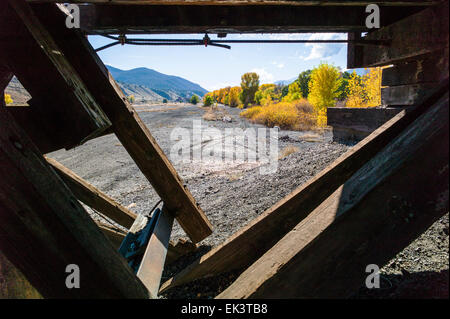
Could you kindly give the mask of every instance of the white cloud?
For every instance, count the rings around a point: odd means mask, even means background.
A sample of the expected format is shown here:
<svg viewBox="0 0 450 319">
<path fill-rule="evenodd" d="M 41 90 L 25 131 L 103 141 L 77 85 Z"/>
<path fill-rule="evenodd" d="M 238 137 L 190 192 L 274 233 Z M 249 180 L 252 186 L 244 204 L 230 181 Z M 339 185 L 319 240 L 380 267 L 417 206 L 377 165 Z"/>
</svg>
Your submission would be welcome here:
<svg viewBox="0 0 450 319">
<path fill-rule="evenodd" d="M 274 77 L 271 73 L 267 72 L 264 68 L 254 68 L 256 69 L 252 69 L 251 72 L 254 72 L 258 74 L 259 75 L 260 83 L 272 83 L 274 79 Z"/>
<path fill-rule="evenodd" d="M 308 43 L 304 46 L 311 47 L 311 50 L 308 56 L 301 56 L 302 60 L 324 59 L 328 59 L 333 56 L 339 53 L 345 44 L 333 43 L 328 44 L 322 43 Z M 309 40 L 346 40 L 346 34 L 332 33 L 321 33 L 319 34 L 314 34 L 310 35 Z"/>
<path fill-rule="evenodd" d="M 285 63 L 274 61 L 273 60 L 272 65 L 273 65 L 279 68 L 284 68 L 285 65 L 283 64 Z"/>
</svg>

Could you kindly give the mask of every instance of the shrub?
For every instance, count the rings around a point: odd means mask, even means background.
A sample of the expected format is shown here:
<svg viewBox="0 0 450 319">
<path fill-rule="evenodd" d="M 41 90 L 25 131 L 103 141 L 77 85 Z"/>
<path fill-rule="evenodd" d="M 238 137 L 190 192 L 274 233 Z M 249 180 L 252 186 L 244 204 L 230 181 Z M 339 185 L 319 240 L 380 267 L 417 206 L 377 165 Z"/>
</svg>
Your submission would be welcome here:
<svg viewBox="0 0 450 319">
<path fill-rule="evenodd" d="M 260 106 L 254 106 L 256 107 L 252 107 L 245 110 L 240 113 L 240 116 L 243 117 L 250 119 L 252 119 L 258 114 L 262 111 L 262 107 Z"/>
<path fill-rule="evenodd" d="M 214 101 L 213 97 L 209 94 L 206 94 L 204 97 L 203 102 L 204 106 L 210 106 L 212 105 Z"/>
<path fill-rule="evenodd" d="M 163 101 L 164 104 L 168 103 L 168 100 L 164 98 Z"/>
<path fill-rule="evenodd" d="M 305 99 L 301 99 L 290 103 L 288 102 L 272 103 L 266 106 L 258 106 L 252 107 L 240 113 L 240 116 L 248 119 L 254 122 L 265 125 L 269 127 L 278 126 L 283 129 L 304 130 L 309 130 L 314 129 L 317 125 L 318 116 L 312 105 Z M 325 118 L 325 124 L 326 122 L 326 116 Z"/>
<path fill-rule="evenodd" d="M 190 101 L 190 103 L 195 105 L 199 102 L 199 98 L 198 96 L 194 94 L 191 98 Z"/>
</svg>

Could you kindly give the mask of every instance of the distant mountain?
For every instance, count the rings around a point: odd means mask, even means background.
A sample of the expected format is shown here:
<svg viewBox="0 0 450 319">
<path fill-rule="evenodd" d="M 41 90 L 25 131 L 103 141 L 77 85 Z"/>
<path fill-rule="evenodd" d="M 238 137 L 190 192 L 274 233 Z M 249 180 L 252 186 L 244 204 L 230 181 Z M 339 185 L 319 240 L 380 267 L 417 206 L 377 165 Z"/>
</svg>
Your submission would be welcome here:
<svg viewBox="0 0 450 319">
<path fill-rule="evenodd" d="M 295 78 L 292 78 L 288 80 L 282 80 L 274 82 L 274 84 L 279 85 L 288 85 L 292 83 L 297 80 L 298 77 L 293 77 Z"/>
<path fill-rule="evenodd" d="M 136 103 L 148 101 L 160 101 L 164 99 L 175 101 L 182 101 L 190 99 L 193 94 L 195 94 L 201 97 L 208 92 L 199 85 L 177 76 L 167 75 L 148 68 L 138 68 L 126 71 L 110 66 L 106 66 L 126 95 L 134 95 Z"/>
</svg>

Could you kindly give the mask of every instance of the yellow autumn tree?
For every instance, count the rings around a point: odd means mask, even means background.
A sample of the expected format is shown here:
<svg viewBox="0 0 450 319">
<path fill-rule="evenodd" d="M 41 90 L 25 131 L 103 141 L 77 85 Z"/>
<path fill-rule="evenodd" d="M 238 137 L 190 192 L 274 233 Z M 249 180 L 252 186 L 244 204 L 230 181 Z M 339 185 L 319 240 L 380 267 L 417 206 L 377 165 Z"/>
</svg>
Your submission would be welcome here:
<svg viewBox="0 0 450 319">
<path fill-rule="evenodd" d="M 14 102 L 13 101 L 10 95 L 8 94 L 4 94 L 4 99 L 6 104 L 10 104 Z"/>
<path fill-rule="evenodd" d="M 348 90 L 347 97 L 346 107 L 362 107 L 364 103 L 364 90 L 361 77 L 357 75 L 355 71 L 353 71 L 353 72 L 348 80 L 348 84 L 347 89 Z"/>
<path fill-rule="evenodd" d="M 334 66 L 326 63 L 322 63 L 316 68 L 312 71 L 311 75 L 311 79 L 309 83 L 309 90 L 310 92 L 308 98 L 309 102 L 314 106 L 317 111 L 321 111 L 326 110 L 326 108 L 334 106 L 337 98 L 339 94 L 338 90 L 341 83 L 340 73 L 338 69 Z"/>
<path fill-rule="evenodd" d="M 231 107 L 236 107 L 238 106 L 240 102 L 239 97 L 240 91 L 241 93 L 241 88 L 239 87 L 232 87 L 229 92 L 228 105 Z"/>
<path fill-rule="evenodd" d="M 342 81 L 340 74 L 339 69 L 332 65 L 324 63 L 321 63 L 318 67 L 313 70 L 311 74 L 311 78 L 309 82 L 309 91 L 308 100 L 313 106 L 315 110 L 317 118 L 317 124 L 320 128 L 326 126 L 327 121 L 326 112 L 327 108 L 335 105 L 337 97 L 340 95 L 338 90 Z"/>
<path fill-rule="evenodd" d="M 352 74 L 348 82 L 348 96 L 346 104 L 346 107 L 375 107 L 381 105 L 381 84 L 382 72 L 381 68 L 371 68 L 366 74 L 361 77 L 357 75 L 355 71 Z"/>
<path fill-rule="evenodd" d="M 381 89 L 382 69 L 379 67 L 375 68 L 372 68 L 363 78 L 364 84 L 366 100 L 366 107 L 375 107 L 381 105 Z"/>
</svg>

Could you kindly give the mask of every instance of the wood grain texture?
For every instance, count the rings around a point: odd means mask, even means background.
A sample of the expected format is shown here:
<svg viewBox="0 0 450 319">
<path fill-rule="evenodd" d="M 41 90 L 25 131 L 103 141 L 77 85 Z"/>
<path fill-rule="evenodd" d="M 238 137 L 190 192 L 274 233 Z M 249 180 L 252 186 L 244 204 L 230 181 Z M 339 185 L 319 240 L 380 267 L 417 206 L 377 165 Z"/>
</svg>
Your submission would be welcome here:
<svg viewBox="0 0 450 319">
<path fill-rule="evenodd" d="M 139 280 L 131 271 L 123 259 L 112 247 L 100 230 L 63 182 L 50 167 L 41 154 L 14 120 L 2 107 L 0 113 L 0 177 L 0 249 L 5 255 L 27 278 L 43 297 L 48 298 L 148 298 L 148 292 Z M 66 275 L 65 270 L 68 264 L 75 264 L 79 266 L 81 284 L 80 289 L 68 289 L 65 284 Z"/>
<path fill-rule="evenodd" d="M 433 83 L 437 83 L 449 77 L 449 66 L 448 49 L 440 52 L 422 57 L 418 60 L 405 63 L 400 63 L 389 68 L 384 68 L 382 71 L 382 86 L 393 86 L 414 84 Z"/>
<path fill-rule="evenodd" d="M 88 206 L 96 210 L 100 213 L 110 218 L 126 228 L 130 228 L 136 218 L 136 214 L 120 204 L 110 197 L 98 189 L 52 158 L 45 157 L 47 161 L 55 170 L 69 188 L 78 199 Z"/>
<path fill-rule="evenodd" d="M 312 5 L 335 6 L 343 6 L 352 5 L 361 6 L 373 3 L 382 5 L 399 6 L 409 6 L 432 5 L 438 3 L 438 1 L 429 0 L 431 1 L 392 0 L 374 1 L 350 0 L 315 1 L 313 0 L 70 0 L 67 2 L 72 3 L 116 4 L 125 5 L 133 4 L 142 5 L 156 5 L 160 4 L 167 5 L 243 5 L 277 5 L 308 6 Z M 59 3 L 59 0 L 26 0 L 31 3 Z"/>
<path fill-rule="evenodd" d="M 362 38 L 369 40 L 390 40 L 390 45 L 386 47 L 378 46 L 366 46 L 362 48 L 363 52 L 359 61 L 356 61 L 352 67 L 367 67 L 380 66 L 415 60 L 426 54 L 430 54 L 444 50 L 449 47 L 449 42 L 448 38 L 449 32 L 449 13 L 448 1 L 444 1 L 439 5 L 428 8 L 420 12 L 399 21 L 391 25 L 372 32 Z"/>
<path fill-rule="evenodd" d="M 145 6 L 135 5 L 121 6 L 110 4 L 101 6 L 95 5 L 88 5 L 80 6 L 80 25 L 88 34 L 103 33 L 117 34 L 121 31 L 128 34 L 141 33 L 153 33 L 157 34 L 166 33 L 207 33 L 215 34 L 219 32 L 228 33 L 249 33 L 312 32 L 316 31 L 339 32 L 355 31 L 364 32 L 370 31 L 365 24 L 366 13 L 364 6 L 347 6 L 338 8 L 331 6 L 285 6 L 281 5 L 273 6 L 253 6 L 205 5 L 200 7 L 193 5 L 180 6 L 152 5 Z M 381 6 L 380 11 L 380 26 L 386 26 L 417 12 L 424 6 L 403 7 Z"/>
<path fill-rule="evenodd" d="M 376 130 L 366 138 L 340 157 L 317 175 L 245 226 L 233 235 L 223 244 L 213 249 L 168 280 L 161 286 L 161 291 L 201 278 L 239 269 L 244 269 L 259 258 L 288 232 L 307 216 L 361 167 L 381 150 L 395 137 L 442 96 L 448 89 L 448 79 L 423 103 L 408 113 L 403 111 Z"/>
<path fill-rule="evenodd" d="M 50 32 L 58 45 L 73 67 L 78 70 L 86 70 L 79 75 L 83 81 L 95 97 L 103 110 L 113 124 L 113 129 L 117 137 L 164 202 L 168 210 L 174 213 L 179 223 L 193 242 L 198 242 L 211 234 L 212 226 L 204 213 L 197 205 L 194 198 L 184 186 L 182 181 L 148 129 L 133 109 L 128 103 L 126 98 L 106 68 L 92 48 L 86 38 L 77 30 L 65 28 L 63 14 L 53 5 L 39 8 L 35 13 Z"/>
<path fill-rule="evenodd" d="M 74 69 L 70 67 L 58 48 L 50 39 L 41 24 L 33 22 L 36 18 L 29 11 L 26 3 L 21 0 L 13 2 L 20 14 L 15 11 L 7 0 L 0 2 L 0 58 L 7 67 L 19 80 L 33 97 L 29 104 L 33 108 L 23 108 L 14 111 L 18 116 L 17 120 L 26 128 L 28 134 L 33 137 L 37 134 L 36 140 L 49 141 L 37 144 L 44 152 L 51 151 L 61 148 L 71 148 L 82 143 L 88 139 L 97 136 L 111 124 L 89 92 L 83 84 Z M 21 19 L 27 20 L 28 26 Z M 43 144 L 47 148 L 42 148 Z"/>
<path fill-rule="evenodd" d="M 365 165 L 272 248 L 245 271 L 241 275 L 232 285 L 219 295 L 218 298 L 346 298 L 364 284 L 364 280 L 368 275 L 365 271 L 367 265 L 375 264 L 381 267 L 448 211 L 448 176 L 449 101 L 448 92 L 445 96 Z"/>
</svg>

